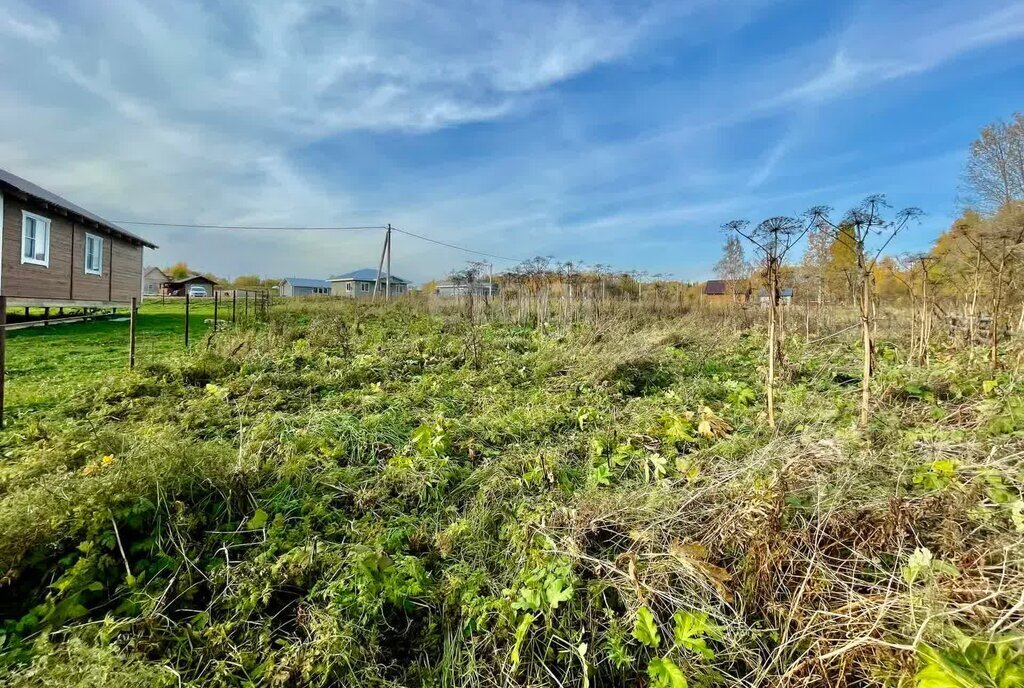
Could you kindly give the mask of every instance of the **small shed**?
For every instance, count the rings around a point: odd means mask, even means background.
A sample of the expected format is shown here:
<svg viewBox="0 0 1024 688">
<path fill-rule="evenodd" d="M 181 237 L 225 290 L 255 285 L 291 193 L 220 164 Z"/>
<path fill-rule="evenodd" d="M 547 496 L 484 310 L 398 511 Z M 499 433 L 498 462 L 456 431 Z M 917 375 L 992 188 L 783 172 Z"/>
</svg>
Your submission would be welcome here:
<svg viewBox="0 0 1024 688">
<path fill-rule="evenodd" d="M 331 281 L 318 279 L 291 277 L 287 277 L 282 279 L 279 285 L 279 295 L 285 297 L 311 296 L 318 295 L 327 295 L 331 293 Z"/>
<path fill-rule="evenodd" d="M 197 273 L 193 273 L 182 279 L 170 279 L 164 283 L 162 289 L 165 296 L 184 296 L 190 287 L 197 285 L 205 288 L 208 295 L 212 296 L 213 292 L 217 285 L 215 281 L 203 275 Z"/>
<path fill-rule="evenodd" d="M 779 288 L 779 301 L 780 305 L 790 305 L 794 295 L 794 288 Z M 758 302 L 761 307 L 766 307 L 770 306 L 770 299 L 767 289 L 762 288 L 758 293 Z"/>
</svg>

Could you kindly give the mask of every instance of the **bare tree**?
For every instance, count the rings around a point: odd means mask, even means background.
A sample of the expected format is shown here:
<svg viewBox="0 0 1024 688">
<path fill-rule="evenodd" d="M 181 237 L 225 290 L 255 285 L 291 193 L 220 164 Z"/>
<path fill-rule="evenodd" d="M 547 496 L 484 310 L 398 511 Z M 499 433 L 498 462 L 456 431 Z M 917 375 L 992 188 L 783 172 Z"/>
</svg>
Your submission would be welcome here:
<svg viewBox="0 0 1024 688">
<path fill-rule="evenodd" d="M 981 209 L 993 212 L 1014 201 L 1024 201 L 1024 114 L 1016 113 L 1010 123 L 1000 121 L 985 126 L 981 131 L 978 139 L 972 142 L 964 177 L 969 199 Z"/>
<path fill-rule="evenodd" d="M 871 195 L 859 205 L 849 210 L 837 225 L 830 220 L 830 209 L 823 206 L 810 209 L 807 215 L 816 226 L 829 229 L 836 241 L 842 242 L 854 253 L 856 289 L 860 318 L 863 353 L 862 362 L 862 388 L 859 425 L 866 428 L 870 411 L 870 385 L 874 364 L 874 345 L 873 272 L 878 259 L 894 238 L 914 219 L 918 218 L 922 213 L 918 208 L 906 208 L 897 213 L 894 220 L 887 220 L 882 213 L 890 207 L 883 195 Z M 871 239 L 877 239 L 880 244 L 876 250 L 869 246 Z"/>
<path fill-rule="evenodd" d="M 730 284 L 733 301 L 737 300 L 736 287 L 739 281 L 745 278 L 750 271 L 750 266 L 746 260 L 742 243 L 738 237 L 731 234 L 727 237 L 723 250 L 722 258 L 714 266 L 715 275 Z"/>
</svg>

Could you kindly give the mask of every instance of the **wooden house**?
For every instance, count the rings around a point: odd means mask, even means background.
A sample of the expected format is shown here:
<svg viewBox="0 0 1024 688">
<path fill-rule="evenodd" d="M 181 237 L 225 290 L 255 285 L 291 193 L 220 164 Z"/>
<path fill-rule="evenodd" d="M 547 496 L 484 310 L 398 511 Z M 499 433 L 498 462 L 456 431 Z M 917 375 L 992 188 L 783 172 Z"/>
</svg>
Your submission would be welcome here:
<svg viewBox="0 0 1024 688">
<path fill-rule="evenodd" d="M 110 307 L 130 305 L 133 298 L 141 298 L 144 248 L 157 248 L 154 244 L 16 175 L 0 169 L 0 216 L 2 223 L 0 234 L 0 293 L 7 297 L 8 306 L 27 307 Z"/>
<path fill-rule="evenodd" d="M 165 283 L 171 279 L 159 267 L 150 267 L 145 269 L 143 280 L 143 296 L 156 296 L 164 294 L 162 290 Z"/>
</svg>

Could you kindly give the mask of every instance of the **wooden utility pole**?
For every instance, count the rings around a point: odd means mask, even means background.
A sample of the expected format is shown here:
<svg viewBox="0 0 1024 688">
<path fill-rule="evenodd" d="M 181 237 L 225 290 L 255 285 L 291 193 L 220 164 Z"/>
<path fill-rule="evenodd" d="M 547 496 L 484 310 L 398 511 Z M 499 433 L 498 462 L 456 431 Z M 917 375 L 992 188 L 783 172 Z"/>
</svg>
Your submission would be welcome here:
<svg viewBox="0 0 1024 688">
<path fill-rule="evenodd" d="M 371 298 L 371 301 L 375 301 L 379 287 L 384 268 L 385 257 L 389 249 L 390 231 L 390 225 L 388 225 L 388 230 L 386 233 L 379 262 L 378 269 Z"/>
<path fill-rule="evenodd" d="M 386 236 L 387 266 L 386 281 L 385 301 L 389 301 L 391 296 L 391 228 L 390 222 L 387 227 Z"/>
<path fill-rule="evenodd" d="M 138 306 L 137 301 L 137 297 L 132 297 L 129 324 L 129 369 L 134 369 L 136 356 L 136 322 Z"/>
</svg>

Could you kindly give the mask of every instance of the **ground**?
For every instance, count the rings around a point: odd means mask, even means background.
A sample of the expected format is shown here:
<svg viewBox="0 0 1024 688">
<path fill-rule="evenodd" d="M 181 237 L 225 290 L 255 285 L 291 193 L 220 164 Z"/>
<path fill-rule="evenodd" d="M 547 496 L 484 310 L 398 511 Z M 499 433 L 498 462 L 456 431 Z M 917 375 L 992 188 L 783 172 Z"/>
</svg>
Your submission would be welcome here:
<svg viewBox="0 0 1024 688">
<path fill-rule="evenodd" d="M 112 318 L 74 324 L 63 324 L 10 331 L 7 335 L 7 382 L 5 404 L 8 415 L 16 417 L 58 404 L 81 389 L 90 387 L 109 373 L 127 368 L 129 330 L 126 312 Z M 146 301 L 140 306 L 137 327 L 137 360 L 141 363 L 152 360 L 166 361 L 184 354 L 184 309 L 182 303 L 166 303 Z M 205 321 L 213 318 L 213 301 L 194 301 L 190 306 L 190 340 L 199 344 L 211 325 Z M 219 318 L 230 318 L 230 309 L 219 312 Z"/>
<path fill-rule="evenodd" d="M 779 426 L 768 428 L 763 409 L 764 329 L 723 312 L 665 319 L 631 313 L 597 323 L 530 327 L 430 315 L 412 304 L 384 307 L 323 301 L 277 305 L 268 321 L 197 339 L 187 354 L 173 332 L 181 315 L 150 310 L 139 323 L 153 338 L 136 372 L 125 371 L 125 324 L 98 323 L 11 335 L 9 397 L 16 399 L 0 465 L 0 682 L 12 685 L 668 686 L 705 685 L 1017 685 L 1024 675 L 1020 646 L 1024 504 L 1021 500 L 1024 411 L 1017 372 L 989 369 L 983 357 L 938 343 L 928 369 L 907 363 L 898 339 L 881 344 L 872 425 L 857 428 L 859 354 L 854 339 L 788 336 L 786 372 L 777 392 Z M 31 362 L 52 363 L 51 350 L 79 372 L 54 378 Z"/>
</svg>

